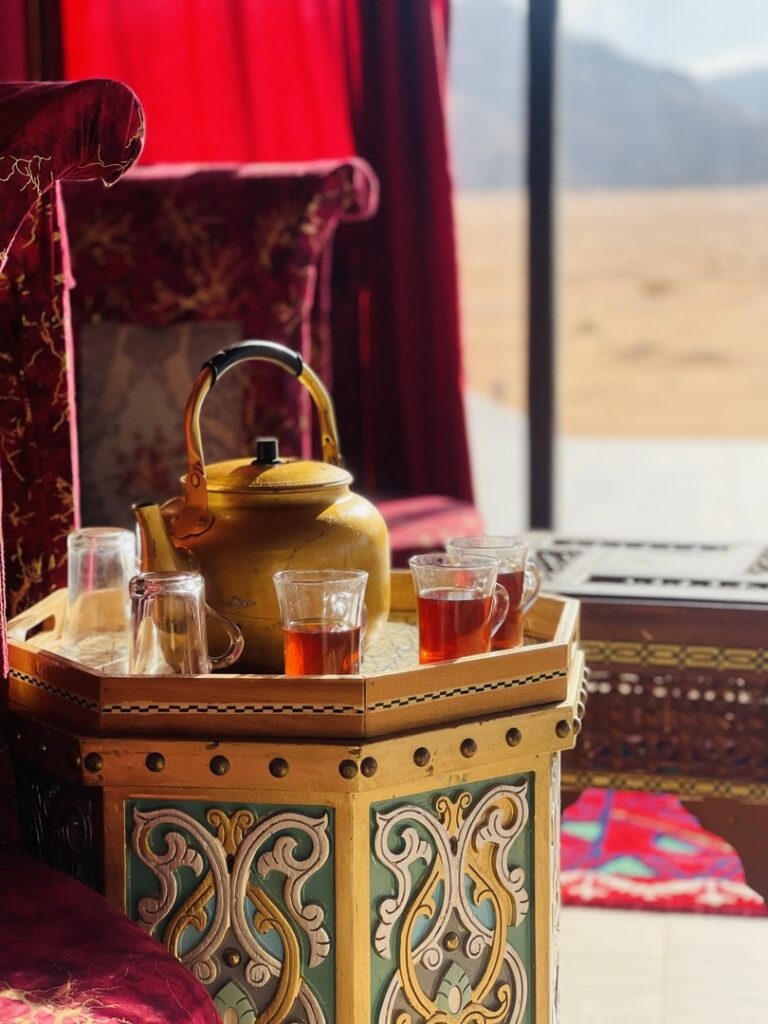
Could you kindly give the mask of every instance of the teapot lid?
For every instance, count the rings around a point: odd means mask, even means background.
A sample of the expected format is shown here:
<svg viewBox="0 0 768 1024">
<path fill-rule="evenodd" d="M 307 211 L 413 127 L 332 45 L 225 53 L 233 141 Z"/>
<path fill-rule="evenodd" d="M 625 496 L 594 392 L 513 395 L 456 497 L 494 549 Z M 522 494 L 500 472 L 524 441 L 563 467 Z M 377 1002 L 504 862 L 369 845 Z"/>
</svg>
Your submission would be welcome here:
<svg viewBox="0 0 768 1024">
<path fill-rule="evenodd" d="M 276 438 L 258 438 L 256 445 L 256 457 L 252 459 L 237 459 L 222 461 L 208 465 L 206 473 L 208 490 L 212 492 L 281 493 L 295 491 L 303 491 L 347 485 L 353 480 L 351 474 L 342 468 L 325 462 L 279 457 L 278 444 Z"/>
</svg>

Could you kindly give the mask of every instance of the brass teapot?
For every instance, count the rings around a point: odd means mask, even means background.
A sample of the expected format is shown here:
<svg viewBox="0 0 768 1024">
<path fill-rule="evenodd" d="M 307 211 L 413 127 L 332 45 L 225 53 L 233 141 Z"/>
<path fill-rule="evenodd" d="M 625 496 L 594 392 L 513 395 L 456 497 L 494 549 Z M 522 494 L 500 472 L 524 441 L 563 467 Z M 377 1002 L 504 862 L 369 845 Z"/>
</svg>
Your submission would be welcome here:
<svg viewBox="0 0 768 1024">
<path fill-rule="evenodd" d="M 240 626 L 245 639 L 245 651 L 237 663 L 237 671 L 259 673 L 283 671 L 282 627 L 272 577 L 278 569 L 347 568 L 366 570 L 370 575 L 365 596 L 368 620 L 366 643 L 376 635 L 389 614 L 390 593 L 388 529 L 374 505 L 349 490 L 352 477 L 342 466 L 332 401 L 322 382 L 295 351 L 271 341 L 249 340 L 218 353 L 204 364 L 193 385 L 185 411 L 187 473 L 183 479 L 184 495 L 159 506 L 133 506 L 142 534 L 142 570 L 196 567 L 205 576 L 207 601 L 214 610 Z M 229 460 L 205 466 L 200 429 L 200 411 L 205 398 L 220 377 L 237 363 L 250 359 L 266 360 L 290 372 L 307 388 L 316 406 L 321 437 L 322 461 L 280 459 L 275 438 L 258 439 L 255 459 Z M 216 629 L 213 615 L 208 628 Z"/>
</svg>

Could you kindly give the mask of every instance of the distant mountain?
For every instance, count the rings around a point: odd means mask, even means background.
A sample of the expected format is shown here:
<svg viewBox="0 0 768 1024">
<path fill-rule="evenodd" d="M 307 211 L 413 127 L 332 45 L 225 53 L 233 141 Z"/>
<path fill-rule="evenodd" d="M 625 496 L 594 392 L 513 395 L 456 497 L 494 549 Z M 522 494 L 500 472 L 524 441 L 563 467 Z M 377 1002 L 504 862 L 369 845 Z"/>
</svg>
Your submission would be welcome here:
<svg viewBox="0 0 768 1024">
<path fill-rule="evenodd" d="M 768 181 L 768 108 L 759 112 L 744 101 L 683 74 L 633 60 L 602 44 L 564 34 L 560 40 L 559 123 L 560 178 L 566 186 L 615 188 L 754 183 Z M 450 115 L 457 185 L 466 188 L 518 187 L 525 178 L 525 23 L 523 15 L 504 0 L 473 0 L 455 5 L 451 31 Z"/>
<path fill-rule="evenodd" d="M 710 92 L 759 117 L 768 117 L 768 67 L 757 67 L 738 72 L 717 75 L 706 79 L 704 83 Z"/>
</svg>

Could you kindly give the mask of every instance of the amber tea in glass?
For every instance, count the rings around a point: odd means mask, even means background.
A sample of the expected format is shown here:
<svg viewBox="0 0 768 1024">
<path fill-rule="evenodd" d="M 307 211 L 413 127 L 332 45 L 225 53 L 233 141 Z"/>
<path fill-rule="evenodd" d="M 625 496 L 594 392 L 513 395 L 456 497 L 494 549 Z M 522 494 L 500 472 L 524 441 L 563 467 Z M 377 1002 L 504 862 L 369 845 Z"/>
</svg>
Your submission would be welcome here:
<svg viewBox="0 0 768 1024">
<path fill-rule="evenodd" d="M 448 553 L 453 556 L 472 555 L 484 555 L 499 559 L 498 583 L 504 587 L 509 597 L 509 611 L 501 626 L 492 639 L 492 650 L 514 649 L 523 643 L 523 617 L 538 595 L 541 584 L 540 573 L 536 566 L 528 562 L 528 550 L 525 541 L 517 537 L 493 536 L 455 537 L 446 544 Z"/>
<path fill-rule="evenodd" d="M 362 571 L 344 570 L 286 570 L 273 575 L 280 608 L 284 640 L 285 676 L 314 675 L 346 675 L 359 673 L 364 606 L 363 601 L 368 574 Z"/>
<path fill-rule="evenodd" d="M 506 591 L 497 582 L 498 560 L 488 557 L 463 556 L 453 557 L 442 554 L 413 556 L 409 562 L 416 587 L 419 633 L 419 661 L 426 664 L 489 652 L 493 633 L 499 629 L 505 618 L 508 602 Z"/>
<path fill-rule="evenodd" d="M 292 622 L 283 626 L 284 638 L 285 673 L 289 676 L 335 674 L 358 674 L 360 667 L 360 626 L 351 627 L 342 622 L 306 620 Z"/>
<path fill-rule="evenodd" d="M 492 598 L 466 590 L 446 588 L 436 588 L 419 594 L 417 599 L 420 628 L 420 661 L 425 662 L 457 658 L 489 650 L 490 638 L 490 615 Z"/>
</svg>

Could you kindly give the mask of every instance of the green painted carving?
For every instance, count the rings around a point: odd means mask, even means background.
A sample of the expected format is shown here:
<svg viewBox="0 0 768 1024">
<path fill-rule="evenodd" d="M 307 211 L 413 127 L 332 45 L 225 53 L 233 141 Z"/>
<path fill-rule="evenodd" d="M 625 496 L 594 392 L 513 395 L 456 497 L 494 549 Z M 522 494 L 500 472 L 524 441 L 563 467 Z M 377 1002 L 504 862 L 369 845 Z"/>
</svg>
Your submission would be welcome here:
<svg viewBox="0 0 768 1024">
<path fill-rule="evenodd" d="M 455 1015 L 463 1011 L 472 999 L 472 985 L 466 973 L 457 962 L 452 962 L 444 974 L 437 991 L 435 1002 L 439 1010 Z"/>
<path fill-rule="evenodd" d="M 130 840 L 126 885 L 126 905 L 132 918 L 157 938 L 219 998 L 228 999 L 227 1010 L 233 1023 L 248 1024 L 242 999 L 256 1018 L 310 1024 L 332 1024 L 334 1001 L 334 923 L 333 812 L 331 808 L 275 805 L 138 799 L 125 802 L 126 827 Z"/>
<path fill-rule="evenodd" d="M 372 1021 L 376 1024 L 532 1024 L 535 1020 L 532 978 L 534 925 L 529 903 L 533 890 L 533 773 L 434 791 L 371 805 L 371 949 Z"/>
<path fill-rule="evenodd" d="M 233 981 L 230 981 L 219 990 L 214 999 L 215 1006 L 222 1019 L 222 1024 L 255 1024 L 257 1018 L 248 995 Z"/>
</svg>

